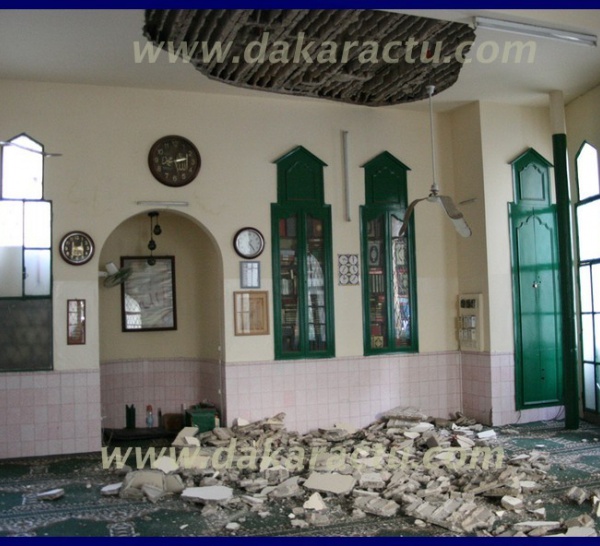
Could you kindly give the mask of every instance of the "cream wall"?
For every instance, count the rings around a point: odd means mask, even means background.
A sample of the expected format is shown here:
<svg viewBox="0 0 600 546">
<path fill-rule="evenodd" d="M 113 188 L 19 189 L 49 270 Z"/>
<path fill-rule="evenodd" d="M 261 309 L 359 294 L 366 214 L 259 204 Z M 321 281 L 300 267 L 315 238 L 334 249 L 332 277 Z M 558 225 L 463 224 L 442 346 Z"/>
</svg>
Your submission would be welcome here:
<svg viewBox="0 0 600 546">
<path fill-rule="evenodd" d="M 569 103 L 566 107 L 567 142 L 570 162 L 571 194 L 574 203 L 577 198 L 575 160 L 575 156 L 585 140 L 600 150 L 600 123 L 598 123 L 598 117 L 600 110 L 600 86 Z"/>
<path fill-rule="evenodd" d="M 237 229 L 247 224 L 263 231 L 269 244 L 261 258 L 263 287 L 271 292 L 270 203 L 276 201 L 276 170 L 273 161 L 300 143 L 325 161 L 325 199 L 333 208 L 333 253 L 359 253 L 359 206 L 364 202 L 363 171 L 359 166 L 386 149 L 411 168 L 408 178 L 410 198 L 426 195 L 432 180 L 427 113 L 349 106 L 323 101 L 281 98 L 276 96 L 238 99 L 214 95 L 121 88 L 6 81 L 0 82 L 0 124 L 4 138 L 25 131 L 45 144 L 47 150 L 61 152 L 64 156 L 47 160 L 45 176 L 46 197 L 54 202 L 54 245 L 67 232 L 76 228 L 90 233 L 101 250 L 110 234 L 124 221 L 142 211 L 137 200 L 182 200 L 191 203 L 184 212 L 205 228 L 222 257 L 224 297 L 224 341 L 228 361 L 268 360 L 273 358 L 273 336 L 234 337 L 232 290 L 239 288 L 239 259 L 232 249 L 230 240 Z M 422 204 L 416 215 L 420 351 L 455 350 L 454 316 L 457 287 L 455 249 L 456 239 L 440 209 Z M 202 155 L 202 167 L 199 177 L 191 185 L 175 189 L 158 184 L 149 174 L 146 155 L 154 140 L 171 132 L 194 140 Z M 335 286 L 337 356 L 362 355 L 362 302 L 360 288 Z M 60 298 L 71 297 L 71 286 L 87 286 L 82 295 L 94 303 L 98 299 L 97 272 L 100 266 L 99 251 L 90 263 L 79 267 L 68 266 L 54 254 L 54 282 L 62 285 Z M 348 130 L 350 139 L 351 222 L 344 219 L 340 131 Z M 80 368 L 98 367 L 98 352 L 91 344 L 77 356 Z M 67 351 L 57 333 L 55 339 L 58 357 Z M 71 359 L 56 358 L 55 369 L 63 369 Z M 92 332 L 99 327 L 91 315 L 87 323 Z M 442 170 L 440 175 L 451 188 L 451 176 Z M 56 301 L 57 321 L 64 302 Z"/>
<path fill-rule="evenodd" d="M 458 241 L 459 257 L 458 268 L 459 289 L 460 293 L 483 293 L 485 309 L 489 309 L 488 300 L 488 282 L 486 232 L 487 228 L 485 214 L 481 134 L 480 103 L 471 103 L 446 114 L 451 125 L 450 147 L 453 158 L 453 170 L 455 182 L 456 202 L 470 201 L 460 208 L 472 230 L 472 237 Z M 484 348 L 489 351 L 489 321 L 485 320 L 483 327 Z"/>
<path fill-rule="evenodd" d="M 514 201 L 511 162 L 531 146 L 550 162 L 552 162 L 552 145 L 549 108 L 528 108 L 490 103 L 482 103 L 480 107 L 483 162 L 483 172 L 485 183 L 485 201 L 487 262 L 489 289 L 490 351 L 495 352 L 514 351 L 514 332 L 512 298 L 512 286 L 509 225 L 508 220 L 508 203 Z"/>
</svg>

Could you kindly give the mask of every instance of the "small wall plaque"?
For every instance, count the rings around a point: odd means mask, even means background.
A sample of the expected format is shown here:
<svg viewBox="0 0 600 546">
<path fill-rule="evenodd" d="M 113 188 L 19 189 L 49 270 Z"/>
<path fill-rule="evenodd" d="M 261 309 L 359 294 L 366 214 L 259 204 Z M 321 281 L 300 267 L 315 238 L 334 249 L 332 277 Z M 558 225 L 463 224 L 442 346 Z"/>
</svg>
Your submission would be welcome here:
<svg viewBox="0 0 600 546">
<path fill-rule="evenodd" d="M 244 261 L 240 263 L 240 288 L 260 288 L 260 261 Z"/>
<path fill-rule="evenodd" d="M 344 286 L 351 286 L 359 284 L 359 260 L 357 254 L 338 254 L 338 284 Z"/>
</svg>

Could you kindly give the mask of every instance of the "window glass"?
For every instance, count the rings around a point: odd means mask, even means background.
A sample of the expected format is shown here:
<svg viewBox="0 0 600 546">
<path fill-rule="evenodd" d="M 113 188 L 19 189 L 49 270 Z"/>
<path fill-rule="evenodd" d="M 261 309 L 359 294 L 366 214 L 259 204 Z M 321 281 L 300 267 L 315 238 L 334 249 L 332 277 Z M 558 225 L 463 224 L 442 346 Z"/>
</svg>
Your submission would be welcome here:
<svg viewBox="0 0 600 546">
<path fill-rule="evenodd" d="M 593 260 L 591 259 L 600 258 L 600 200 L 596 200 L 591 202 L 580 205 L 577 209 L 577 213 L 579 246 L 579 257 L 580 261 Z"/>
<path fill-rule="evenodd" d="M 9 141 L 14 145 L 7 145 L 3 147 L 2 168 L 2 199 L 34 199 L 38 200 L 43 198 L 43 159 L 43 147 L 24 134 Z"/>
<path fill-rule="evenodd" d="M 28 248 L 50 248 L 51 244 L 51 206 L 49 202 L 43 201 L 26 202 L 24 213 L 24 246 Z"/>
<path fill-rule="evenodd" d="M 34 250 L 24 249 L 24 296 L 40 296 L 49 295 L 51 290 L 50 265 L 50 250 Z"/>
<path fill-rule="evenodd" d="M 587 142 L 582 148 L 578 155 L 576 160 L 579 195 L 579 200 L 583 200 L 598 194 L 600 191 L 598 157 L 597 150 Z"/>
</svg>

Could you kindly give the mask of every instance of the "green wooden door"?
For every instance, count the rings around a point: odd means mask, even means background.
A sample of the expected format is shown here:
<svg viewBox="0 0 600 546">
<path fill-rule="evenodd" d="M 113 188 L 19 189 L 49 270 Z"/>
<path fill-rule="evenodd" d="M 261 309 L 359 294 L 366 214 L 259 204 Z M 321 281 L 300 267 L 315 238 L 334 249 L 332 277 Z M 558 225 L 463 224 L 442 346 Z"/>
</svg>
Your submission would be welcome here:
<svg viewBox="0 0 600 546">
<path fill-rule="evenodd" d="M 534 209 L 512 205 L 511 212 L 513 239 L 513 269 L 515 296 L 515 325 L 517 389 L 517 407 L 521 409 L 556 404 L 562 401 L 562 355 L 558 269 L 556 235 L 556 219 L 554 207 L 547 209 Z"/>
<path fill-rule="evenodd" d="M 556 207 L 550 203 L 549 180 L 549 163 L 531 148 L 513 162 L 513 173 L 515 188 L 515 203 L 509 204 L 512 258 L 515 348 L 516 409 L 524 409 L 561 404 L 563 397 L 561 320 Z"/>
</svg>

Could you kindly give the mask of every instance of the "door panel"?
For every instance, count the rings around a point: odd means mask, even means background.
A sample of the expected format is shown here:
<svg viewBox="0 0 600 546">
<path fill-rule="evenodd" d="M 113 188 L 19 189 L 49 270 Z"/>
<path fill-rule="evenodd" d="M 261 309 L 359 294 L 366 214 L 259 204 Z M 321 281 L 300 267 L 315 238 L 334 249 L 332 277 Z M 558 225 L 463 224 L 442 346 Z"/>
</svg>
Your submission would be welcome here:
<svg viewBox="0 0 600 546">
<path fill-rule="evenodd" d="M 515 286 L 515 349 L 518 409 L 559 404 L 562 399 L 562 343 L 560 331 L 560 313 L 556 229 L 556 219 L 553 206 L 534 209 L 511 204 L 511 229 L 513 236 L 513 278 Z"/>
</svg>

